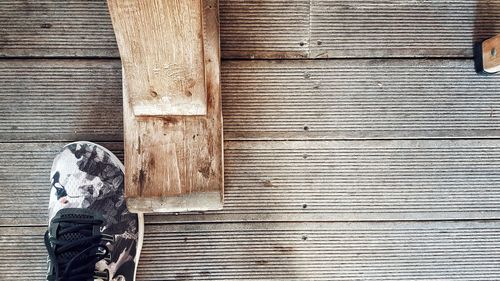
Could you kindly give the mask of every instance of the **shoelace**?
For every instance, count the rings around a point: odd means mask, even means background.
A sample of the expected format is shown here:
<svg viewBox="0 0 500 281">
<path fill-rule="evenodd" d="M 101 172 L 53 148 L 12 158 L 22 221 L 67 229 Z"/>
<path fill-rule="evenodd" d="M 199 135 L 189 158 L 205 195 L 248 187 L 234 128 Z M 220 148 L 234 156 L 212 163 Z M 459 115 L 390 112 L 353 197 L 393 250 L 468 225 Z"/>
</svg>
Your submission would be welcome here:
<svg viewBox="0 0 500 281">
<path fill-rule="evenodd" d="M 53 281 L 76 281 L 100 279 L 107 281 L 109 280 L 109 272 L 99 272 L 95 271 L 95 264 L 102 259 L 110 259 L 109 250 L 104 244 L 106 241 L 113 242 L 113 236 L 101 233 L 93 236 L 93 230 L 94 226 L 103 224 L 102 220 L 86 218 L 55 218 L 52 223 L 60 223 L 60 228 L 58 232 L 58 237 L 70 236 L 82 237 L 78 239 L 57 239 L 54 237 L 49 237 L 49 232 L 45 232 L 45 244 L 49 254 L 49 258 L 55 269 L 55 276 Z"/>
</svg>

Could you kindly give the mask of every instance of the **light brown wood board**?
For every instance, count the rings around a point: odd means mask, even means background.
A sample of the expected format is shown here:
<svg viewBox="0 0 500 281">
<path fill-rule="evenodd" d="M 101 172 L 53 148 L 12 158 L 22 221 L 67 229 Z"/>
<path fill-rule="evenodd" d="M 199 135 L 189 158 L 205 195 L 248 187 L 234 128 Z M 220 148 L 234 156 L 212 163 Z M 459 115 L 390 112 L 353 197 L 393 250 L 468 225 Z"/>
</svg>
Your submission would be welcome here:
<svg viewBox="0 0 500 281">
<path fill-rule="evenodd" d="M 203 21 L 202 0 L 162 0 L 146 1 L 124 0 L 108 0 L 109 8 L 118 45 L 123 69 L 123 76 L 128 88 L 127 95 L 133 114 L 137 116 L 202 115 L 207 114 L 207 96 L 205 84 L 204 40 Z"/>
<path fill-rule="evenodd" d="M 485 72 L 491 73 L 495 73 L 500 71 L 500 34 L 494 37 L 486 40 L 482 43 L 482 51 L 483 67 Z"/>
<path fill-rule="evenodd" d="M 123 83 L 124 131 L 126 178 L 126 193 L 128 208 L 133 211 L 142 212 L 166 212 L 214 210 L 222 208 L 223 192 L 222 119 L 220 89 L 220 63 L 218 13 L 217 0 L 205 0 L 201 2 L 193 0 L 189 3 L 195 6 L 202 2 L 203 49 L 201 54 L 194 52 L 193 56 L 201 56 L 204 70 L 204 83 L 201 84 L 206 92 L 206 115 L 194 116 L 191 110 L 174 112 L 153 111 L 148 117 L 140 110 L 136 112 L 135 91 L 141 90 L 147 92 L 151 85 L 139 87 L 135 84 L 137 79 L 141 79 L 140 75 L 129 75 L 128 67 L 156 67 L 155 63 L 164 60 L 166 64 L 171 56 L 154 50 L 159 57 L 149 57 L 154 63 L 134 64 L 137 58 L 140 62 L 143 58 L 130 57 L 127 47 L 121 47 L 122 39 L 118 40 L 119 48 L 125 58 L 123 66 Z M 151 2 L 157 4 L 149 7 L 134 6 L 135 1 L 125 3 L 121 8 L 140 9 L 150 8 L 160 12 L 159 6 L 180 5 L 176 0 L 158 0 Z M 135 43 L 131 45 L 157 44 L 153 46 L 142 47 L 142 55 L 156 48 L 169 48 L 161 44 L 147 40 L 143 42 L 127 38 Z M 110 11 L 114 15 L 117 1 L 109 0 Z M 124 32 L 120 26 L 114 22 L 114 27 L 119 30 L 117 36 Z M 182 60 L 176 62 L 182 69 L 188 60 Z M 153 28 L 154 23 L 146 23 L 144 29 Z M 174 89 L 181 90 L 178 86 L 187 86 L 174 83 Z M 170 36 L 166 33 L 154 37 Z M 149 94 L 154 92 L 161 96 L 154 88 Z M 163 16 L 156 15 L 151 18 L 160 18 Z M 170 77 L 156 77 L 164 80 Z M 168 13 L 164 16 L 176 16 Z M 190 23 L 197 25 L 196 20 Z"/>
</svg>

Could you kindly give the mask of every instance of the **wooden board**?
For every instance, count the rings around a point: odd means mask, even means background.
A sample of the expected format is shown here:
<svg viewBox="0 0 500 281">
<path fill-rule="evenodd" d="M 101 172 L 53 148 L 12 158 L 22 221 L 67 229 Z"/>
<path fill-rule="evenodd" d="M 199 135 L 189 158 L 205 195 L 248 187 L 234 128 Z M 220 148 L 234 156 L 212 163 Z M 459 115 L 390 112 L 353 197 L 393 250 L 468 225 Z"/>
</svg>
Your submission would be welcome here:
<svg viewBox="0 0 500 281">
<path fill-rule="evenodd" d="M 204 14 L 201 0 L 160 0 L 143 2 L 134 0 L 127 1 L 121 0 L 107 0 L 116 36 L 123 68 L 123 79 L 127 86 L 127 99 L 135 116 L 202 115 L 207 115 L 207 95 L 205 77 L 205 59 L 204 40 L 208 40 L 204 31 Z M 207 73 L 208 79 L 214 77 Z"/>
<path fill-rule="evenodd" d="M 496 221 L 477 222 L 473 221 L 458 222 L 338 223 L 243 223 L 221 224 L 179 224 L 145 225 L 146 234 L 137 276 L 139 280 L 330 280 L 444 280 L 448 281 L 469 280 L 496 280 L 500 274 L 500 223 Z M 45 227 L 15 228 L 0 228 L 0 250 L 4 253 L 0 266 L 4 279 L 41 280 L 45 273 L 46 255 L 42 241 Z M 26 262 L 8 262 L 17 258 Z"/>
<path fill-rule="evenodd" d="M 221 42 L 223 58 L 228 58 L 369 57 L 472 57 L 472 43 L 499 34 L 498 16 L 500 9 L 500 1 L 456 0 L 451 2 L 400 0 L 376 1 L 357 0 L 353 1 L 296 0 L 221 0 Z M 2 0 L 0 4 L 0 25 L 0 56 L 17 56 L 80 57 L 84 56 L 99 57 L 119 57 L 105 1 L 68 0 L 63 2 L 50 0 L 28 0 L 24 1 Z"/>
<path fill-rule="evenodd" d="M 459 0 L 449 2 L 398 0 L 379 1 L 261 0 L 221 0 L 222 44 L 223 57 L 230 58 L 426 57 L 453 56 L 454 60 L 378 60 L 374 59 L 297 61 L 226 61 L 222 68 L 224 114 L 226 121 L 227 200 L 225 210 L 200 213 L 146 216 L 146 239 L 137 280 L 480 280 L 497 280 L 500 275 L 500 196 L 498 190 L 500 163 L 498 102 L 499 76 L 479 77 L 473 71 L 473 61 L 456 58 L 472 57 L 472 42 L 498 34 L 499 1 Z M 64 142 L 75 140 L 97 140 L 123 158 L 122 129 L 121 68 L 105 0 L 52 0 L 0 1 L 0 56 L 92 57 L 84 60 L 64 59 L 42 60 L 0 59 L 0 193 L 0 271 L 7 280 L 43 280 L 46 270 L 46 252 L 43 246 L 43 234 L 46 228 L 50 162 Z"/>
<path fill-rule="evenodd" d="M 266 58 L 304 58 L 308 57 L 310 31 L 309 26 L 310 22 L 309 13 L 311 0 L 221 0 L 221 48 L 223 58 L 249 58 L 253 59 Z"/>
<path fill-rule="evenodd" d="M 500 136 L 500 104 L 497 94 L 500 83 L 500 76 L 483 77 L 475 74 L 473 60 L 336 60 L 332 61 L 275 61 L 263 62 L 241 61 L 223 62 L 222 67 L 222 93 L 225 137 L 229 140 L 266 139 L 338 139 L 437 138 L 487 138 Z M 78 140 L 117 141 L 122 139 L 121 65 L 115 60 L 0 60 L 0 82 L 3 86 L 0 101 L 0 141 L 29 140 Z"/>
<path fill-rule="evenodd" d="M 166 0 L 151 1 L 144 5 L 136 1 L 108 0 L 123 62 L 123 87 L 125 162 L 125 194 L 129 210 L 136 212 L 171 212 L 217 210 L 222 208 L 224 183 L 223 178 L 222 117 L 220 79 L 220 60 L 218 10 L 218 0 L 192 0 L 188 1 Z M 194 42 L 178 43 L 185 40 Z"/>
<path fill-rule="evenodd" d="M 0 13 L 0 56 L 83 57 L 115 57 L 119 56 L 108 10 L 104 0 L 69 0 L 61 2 L 50 0 L 28 0 L 20 2 L 13 0 L 1 0 L 0 5 L 0 10 L 6 13 Z M 258 1 L 224 0 L 220 2 L 221 42 L 223 57 L 305 57 L 307 53 L 308 32 L 309 16 L 309 0 L 272 0 Z"/>
<path fill-rule="evenodd" d="M 175 221 L 186 222 L 206 221 L 215 222 L 248 221 L 325 221 L 392 220 L 469 219 L 500 219 L 500 213 L 500 150 L 500 140 L 463 140 L 455 141 L 433 140 L 397 140 L 391 141 L 303 141 L 225 142 L 226 181 L 224 210 L 211 212 L 165 216 L 161 215 L 148 217 L 149 221 L 159 223 Z M 0 211 L 3 215 L 0 219 L 0 224 L 29 224 L 44 225 L 49 192 L 48 176 L 53 158 L 63 143 L 4 144 L 0 144 L 0 158 L 5 159 L 0 165 Z M 102 143 L 122 158 L 122 145 L 117 143 Z"/>
<path fill-rule="evenodd" d="M 311 37 L 310 58 L 344 57 L 473 57 L 473 43 L 500 33 L 500 26 L 498 22 L 500 10 L 500 1 L 464 0 L 438 1 L 388 0 L 384 1 L 372 0 L 313 0 L 310 13 L 311 21 L 310 27 Z"/>
<path fill-rule="evenodd" d="M 498 34 L 498 1 L 458 0 L 450 2 L 399 0 L 378 1 L 262 0 L 221 0 L 222 48 L 224 58 L 420 57 L 454 56 L 454 60 L 368 60 L 228 61 L 222 67 L 224 114 L 226 121 L 227 200 L 225 210 L 201 213 L 146 216 L 146 239 L 137 280 L 492 280 L 500 277 L 500 198 L 498 190 L 500 163 L 498 102 L 499 76 L 479 77 L 473 71 L 473 61 L 456 58 L 472 57 L 472 42 Z M 43 234 L 46 228 L 50 162 L 64 142 L 75 140 L 97 140 L 123 158 L 122 129 L 121 68 L 105 0 L 0 0 L 0 56 L 24 58 L 0 60 L 0 208 L 0 271 L 7 280 L 43 280 L 46 270 L 46 252 L 43 246 Z M 52 60 L 27 60 L 31 56 L 57 57 Z M 59 59 L 63 57 L 92 57 L 88 60 Z"/>
<path fill-rule="evenodd" d="M 483 70 L 488 73 L 495 73 L 500 71 L 500 35 L 488 39 L 482 42 L 482 54 Z"/>
</svg>

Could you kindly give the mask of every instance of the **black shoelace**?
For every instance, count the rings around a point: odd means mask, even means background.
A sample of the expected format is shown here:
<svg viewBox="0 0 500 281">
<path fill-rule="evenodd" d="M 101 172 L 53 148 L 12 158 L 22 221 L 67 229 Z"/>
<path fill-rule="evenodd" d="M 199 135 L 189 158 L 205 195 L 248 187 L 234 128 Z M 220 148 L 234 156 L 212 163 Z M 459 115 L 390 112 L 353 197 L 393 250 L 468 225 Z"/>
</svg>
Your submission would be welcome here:
<svg viewBox="0 0 500 281">
<path fill-rule="evenodd" d="M 45 244 L 49 254 L 49 258 L 55 269 L 55 276 L 51 277 L 50 281 L 76 281 L 100 279 L 107 281 L 109 280 L 109 272 L 99 272 L 95 271 L 95 266 L 97 262 L 103 259 L 110 259 L 109 250 L 104 244 L 106 241 L 113 242 L 113 237 L 109 235 L 101 233 L 94 235 L 92 230 L 96 225 L 100 226 L 103 222 L 102 220 L 87 218 L 68 218 L 55 218 L 52 223 L 59 223 L 60 227 L 58 231 L 58 239 L 49 236 L 48 230 L 45 235 Z"/>
</svg>

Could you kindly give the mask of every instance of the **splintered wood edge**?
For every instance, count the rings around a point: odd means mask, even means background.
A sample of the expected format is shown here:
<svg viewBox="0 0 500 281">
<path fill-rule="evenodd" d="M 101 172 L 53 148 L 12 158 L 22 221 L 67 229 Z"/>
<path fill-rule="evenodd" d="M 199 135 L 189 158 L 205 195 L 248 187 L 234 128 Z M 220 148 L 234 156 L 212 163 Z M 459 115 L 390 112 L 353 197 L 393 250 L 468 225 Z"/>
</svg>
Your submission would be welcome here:
<svg viewBox="0 0 500 281">
<path fill-rule="evenodd" d="M 156 213 L 179 212 L 221 210 L 223 207 L 223 195 L 219 192 L 205 192 L 203 193 L 193 193 L 180 196 L 170 197 L 147 198 L 139 197 L 127 198 L 127 206 L 130 211 L 136 213 Z"/>
</svg>

